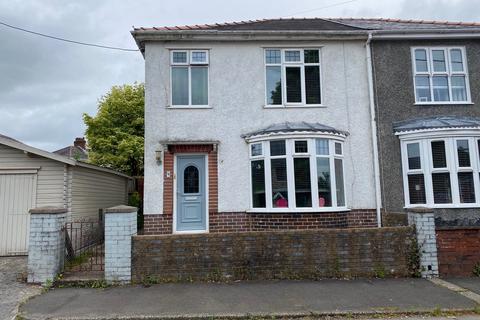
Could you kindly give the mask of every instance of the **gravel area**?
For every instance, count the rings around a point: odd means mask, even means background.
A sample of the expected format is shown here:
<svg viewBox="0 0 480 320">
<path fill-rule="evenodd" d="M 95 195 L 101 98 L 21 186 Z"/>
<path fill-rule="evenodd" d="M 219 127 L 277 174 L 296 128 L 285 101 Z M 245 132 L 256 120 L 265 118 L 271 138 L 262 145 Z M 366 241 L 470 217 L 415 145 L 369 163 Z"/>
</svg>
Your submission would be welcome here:
<svg viewBox="0 0 480 320">
<path fill-rule="evenodd" d="M 27 269 L 26 265 L 27 261 L 27 257 L 0 257 L 0 320 L 10 320 L 15 318 L 17 311 L 18 305 L 29 297 L 40 293 L 42 288 L 38 286 L 28 285 L 24 282 L 19 280 L 23 277 L 18 275 L 25 275 Z"/>
</svg>

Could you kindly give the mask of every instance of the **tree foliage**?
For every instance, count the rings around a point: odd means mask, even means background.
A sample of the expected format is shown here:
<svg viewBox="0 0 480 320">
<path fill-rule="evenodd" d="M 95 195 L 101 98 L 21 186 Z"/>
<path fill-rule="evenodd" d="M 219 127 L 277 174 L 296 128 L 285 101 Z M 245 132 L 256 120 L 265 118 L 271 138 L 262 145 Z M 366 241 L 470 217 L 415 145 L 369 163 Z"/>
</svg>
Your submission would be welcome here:
<svg viewBox="0 0 480 320">
<path fill-rule="evenodd" d="M 98 165 L 120 171 L 133 176 L 143 176 L 144 140 L 144 84 L 135 84 L 131 85 L 115 86 L 108 93 L 99 100 L 98 111 L 94 117 L 84 113 L 83 118 L 87 127 L 86 132 L 86 136 L 89 148 L 89 162 Z"/>
</svg>

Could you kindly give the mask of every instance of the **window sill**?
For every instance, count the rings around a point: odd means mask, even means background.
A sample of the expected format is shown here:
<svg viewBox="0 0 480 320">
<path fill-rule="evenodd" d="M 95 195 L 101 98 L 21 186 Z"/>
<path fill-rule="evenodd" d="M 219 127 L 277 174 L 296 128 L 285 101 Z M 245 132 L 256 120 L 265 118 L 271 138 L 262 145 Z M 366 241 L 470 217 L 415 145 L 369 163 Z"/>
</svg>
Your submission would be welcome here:
<svg viewBox="0 0 480 320">
<path fill-rule="evenodd" d="M 456 102 L 449 101 L 451 102 L 418 102 L 414 103 L 414 105 L 419 106 L 430 106 L 447 105 L 474 105 L 474 103 L 472 102 L 460 102 L 454 101 Z"/>
<path fill-rule="evenodd" d="M 336 208 L 308 208 L 288 209 L 290 208 L 280 209 L 276 208 L 268 209 L 258 208 L 254 209 L 250 209 L 245 212 L 249 213 L 253 213 L 252 214 L 256 213 L 273 214 L 290 213 L 294 214 L 309 213 L 317 213 L 319 214 L 333 212 L 347 212 L 352 210 L 346 207 L 338 207 Z"/>
<path fill-rule="evenodd" d="M 424 205 L 420 204 L 410 205 L 404 206 L 404 209 L 420 208 L 435 209 L 463 209 L 476 208 L 480 208 L 480 204 L 474 203 L 470 203 L 468 204 L 459 204 L 431 205 Z"/>
<path fill-rule="evenodd" d="M 299 108 L 327 108 L 327 106 L 322 104 L 317 104 L 313 105 L 300 104 L 302 105 L 264 105 L 263 108 L 266 109 L 280 109 Z"/>
<path fill-rule="evenodd" d="M 208 106 L 167 106 L 166 109 L 211 109 L 214 107 L 206 105 Z"/>
</svg>

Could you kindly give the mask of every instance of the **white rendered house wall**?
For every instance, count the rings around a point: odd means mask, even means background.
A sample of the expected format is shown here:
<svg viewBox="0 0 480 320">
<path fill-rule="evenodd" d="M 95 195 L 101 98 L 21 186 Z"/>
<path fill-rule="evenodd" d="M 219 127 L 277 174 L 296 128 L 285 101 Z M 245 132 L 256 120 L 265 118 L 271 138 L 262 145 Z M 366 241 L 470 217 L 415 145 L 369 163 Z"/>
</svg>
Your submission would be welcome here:
<svg viewBox="0 0 480 320">
<path fill-rule="evenodd" d="M 318 122 L 350 133 L 345 142 L 345 171 L 347 204 L 350 208 L 367 209 L 375 208 L 375 194 L 365 48 L 363 41 L 323 41 L 300 44 L 294 42 L 190 43 L 147 43 L 145 53 L 146 76 L 145 145 L 145 214 L 161 214 L 163 210 L 163 167 L 156 162 L 155 151 L 160 149 L 160 141 L 190 141 L 198 140 L 219 141 L 218 150 L 218 211 L 245 211 L 250 208 L 249 161 L 248 145 L 240 135 L 275 124 L 287 121 L 296 122 L 302 121 Z M 287 48 L 291 46 L 308 48 L 321 46 L 322 103 L 324 107 L 265 108 L 265 76 L 264 49 L 271 47 Z M 209 109 L 170 109 L 170 49 L 209 49 Z"/>
</svg>

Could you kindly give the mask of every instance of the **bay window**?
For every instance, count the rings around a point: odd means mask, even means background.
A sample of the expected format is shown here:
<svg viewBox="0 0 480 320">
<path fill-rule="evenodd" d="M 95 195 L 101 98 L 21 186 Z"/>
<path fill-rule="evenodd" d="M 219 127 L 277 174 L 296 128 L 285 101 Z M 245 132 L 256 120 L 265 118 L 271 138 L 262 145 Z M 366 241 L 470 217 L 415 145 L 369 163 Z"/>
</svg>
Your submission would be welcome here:
<svg viewBox="0 0 480 320">
<path fill-rule="evenodd" d="M 320 64 L 320 49 L 277 49 L 273 48 L 265 50 L 266 82 L 266 105 L 269 106 L 321 105 L 321 87 Z"/>
<path fill-rule="evenodd" d="M 461 47 L 416 47 L 412 49 L 412 56 L 414 76 L 415 98 L 417 104 L 429 104 L 436 103 L 440 104 L 447 103 L 470 103 L 470 95 L 467 66 L 466 61 L 465 48 Z"/>
<path fill-rule="evenodd" d="M 405 198 L 406 207 L 421 206 L 444 208 L 455 207 L 475 207 L 480 206 L 480 181 L 479 174 L 480 160 L 479 155 L 480 137 L 464 136 L 458 134 L 447 136 L 440 134 L 429 134 L 424 137 L 412 137 L 401 140 Z"/>
<path fill-rule="evenodd" d="M 203 107 L 208 106 L 208 50 L 171 50 L 171 105 L 175 107 Z"/>
<path fill-rule="evenodd" d="M 283 139 L 272 138 L 267 140 L 250 142 L 251 182 L 251 206 L 253 211 L 271 212 L 316 211 L 346 210 L 344 171 L 343 141 L 328 137 L 294 137 Z"/>
</svg>

